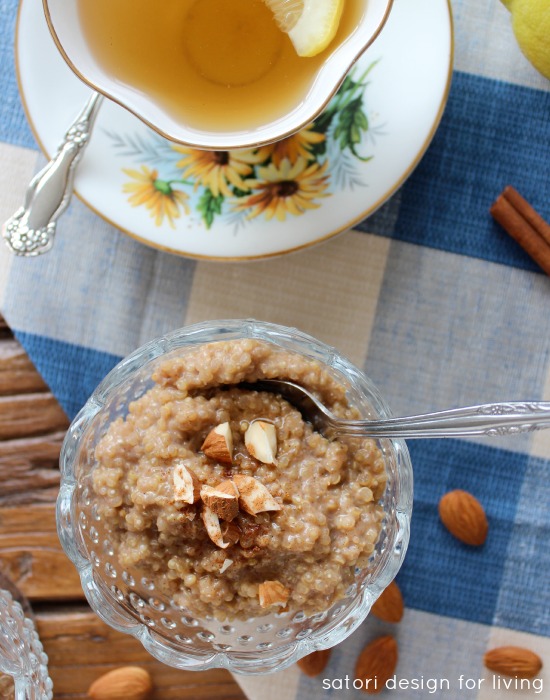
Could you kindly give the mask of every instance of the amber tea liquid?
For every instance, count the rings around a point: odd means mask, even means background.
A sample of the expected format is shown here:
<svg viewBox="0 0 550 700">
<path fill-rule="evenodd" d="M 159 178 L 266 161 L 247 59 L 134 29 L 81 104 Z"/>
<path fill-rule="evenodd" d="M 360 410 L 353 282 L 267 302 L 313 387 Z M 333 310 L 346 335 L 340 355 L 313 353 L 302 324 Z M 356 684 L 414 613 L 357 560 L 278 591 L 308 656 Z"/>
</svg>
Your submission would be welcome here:
<svg viewBox="0 0 550 700">
<path fill-rule="evenodd" d="M 77 0 L 83 33 L 93 54 L 111 76 L 148 94 L 177 120 L 185 123 L 191 128 L 211 130 L 251 130 L 285 115 L 307 89 L 320 65 L 331 51 L 348 36 L 359 21 L 364 4 L 363 0 L 347 0 L 336 38 L 325 52 L 313 58 L 302 58 L 297 56 L 288 37 L 278 29 L 270 11 L 260 0 L 128 0 Z"/>
</svg>

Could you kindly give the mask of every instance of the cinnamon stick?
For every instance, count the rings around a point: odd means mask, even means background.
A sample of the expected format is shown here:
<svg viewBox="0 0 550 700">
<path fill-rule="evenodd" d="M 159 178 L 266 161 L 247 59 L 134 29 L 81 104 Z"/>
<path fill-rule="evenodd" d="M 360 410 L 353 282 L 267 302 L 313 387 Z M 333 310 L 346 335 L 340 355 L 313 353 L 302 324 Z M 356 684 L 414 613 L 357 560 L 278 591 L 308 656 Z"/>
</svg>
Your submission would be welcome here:
<svg viewBox="0 0 550 700">
<path fill-rule="evenodd" d="M 491 207 L 490 212 L 494 219 L 504 228 L 541 268 L 546 274 L 550 275 L 550 226 L 512 186 L 507 186 Z"/>
</svg>

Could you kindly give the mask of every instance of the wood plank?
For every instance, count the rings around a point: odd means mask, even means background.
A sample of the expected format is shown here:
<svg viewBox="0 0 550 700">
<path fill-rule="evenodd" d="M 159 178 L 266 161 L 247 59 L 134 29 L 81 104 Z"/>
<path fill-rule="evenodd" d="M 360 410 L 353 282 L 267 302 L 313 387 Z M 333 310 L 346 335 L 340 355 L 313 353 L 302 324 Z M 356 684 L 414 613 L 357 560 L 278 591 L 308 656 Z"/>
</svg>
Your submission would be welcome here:
<svg viewBox="0 0 550 700">
<path fill-rule="evenodd" d="M 48 391 L 48 388 L 41 376 L 37 371 L 22 347 L 14 338 L 6 338 L 1 340 L 0 345 L 0 395 Z"/>
<path fill-rule="evenodd" d="M 141 665 L 151 673 L 155 685 L 154 700 L 245 700 L 245 696 L 227 671 L 219 670 L 195 673 L 176 670 L 162 664 L 149 655 L 135 639 L 109 628 L 85 605 L 79 578 L 73 565 L 64 554 L 57 536 L 54 505 L 59 481 L 58 461 L 60 449 L 68 421 L 20 346 L 13 338 L 8 326 L 0 315 L 0 564 L 3 570 L 32 602 L 36 613 L 37 624 L 49 661 L 50 674 L 54 682 L 55 698 L 62 700 L 85 700 L 90 684 L 102 674 L 121 665 Z M 52 606 L 52 601 L 59 601 L 58 606 Z"/>
<path fill-rule="evenodd" d="M 81 600 L 84 596 L 76 570 L 63 551 L 57 535 L 55 517 L 55 508 L 53 504 L 6 508 L 0 508 L 0 560 L 4 571 L 31 601 L 52 600 Z"/>
<path fill-rule="evenodd" d="M 13 337 L 8 337 L 9 327 L 0 315 L 0 506 L 55 501 L 60 477 L 58 468 L 60 449 L 68 421 L 48 390 L 46 385 L 21 346 Z"/>
<path fill-rule="evenodd" d="M 0 441 L 0 465 L 7 469 L 22 466 L 29 470 L 35 468 L 57 468 L 59 463 L 60 450 L 66 431 L 57 431 L 52 433 L 35 437 L 19 439 Z"/>
<path fill-rule="evenodd" d="M 28 533 L 45 532 L 56 532 L 55 511 L 55 504 L 35 504 L 24 508 L 18 507 L 8 507 L 0 508 L 0 536 L 22 533 Z"/>
<path fill-rule="evenodd" d="M 0 339 L 12 337 L 12 332 L 3 316 L 0 313 Z"/>
<path fill-rule="evenodd" d="M 75 609 L 55 611 L 40 611 L 36 613 L 37 628 L 49 660 L 49 672 L 54 684 L 55 698 L 85 698 L 87 689 L 95 679 L 113 668 L 126 665 L 139 665 L 146 669 L 152 676 L 155 689 L 152 700 L 190 699 L 244 700 L 245 696 L 227 671 L 216 669 L 204 672 L 181 671 L 160 663 L 148 654 L 139 642 L 130 636 L 111 629 L 86 607 L 80 606 Z"/>
<path fill-rule="evenodd" d="M 14 396 L 0 396 L 0 440 L 34 436 L 68 429 L 68 420 L 52 393 L 34 393 Z"/>
<path fill-rule="evenodd" d="M 63 430 L 48 435 L 14 440 L 0 441 L 0 507 L 43 502 L 54 502 L 56 498 L 60 479 L 60 475 L 58 466 L 61 446 L 65 434 Z"/>
</svg>

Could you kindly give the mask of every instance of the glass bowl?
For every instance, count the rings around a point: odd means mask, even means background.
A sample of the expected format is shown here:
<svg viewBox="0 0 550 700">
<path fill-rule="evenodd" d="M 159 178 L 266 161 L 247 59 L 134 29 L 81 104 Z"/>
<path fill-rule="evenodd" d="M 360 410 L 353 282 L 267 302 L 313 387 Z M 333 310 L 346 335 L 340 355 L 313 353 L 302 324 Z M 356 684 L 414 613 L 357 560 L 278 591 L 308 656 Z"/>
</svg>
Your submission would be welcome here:
<svg viewBox="0 0 550 700">
<path fill-rule="evenodd" d="M 44 651 L 33 622 L 25 613 L 22 605 L 14 596 L 20 597 L 19 591 L 6 579 L 0 574 L 0 699 L 13 697 L 17 700 L 50 700 L 53 696 L 53 685 L 48 673 L 48 659 Z M 24 599 L 23 604 L 30 610 Z"/>
<path fill-rule="evenodd" d="M 262 340 L 320 362 L 346 388 L 349 402 L 365 417 L 386 417 L 391 415 L 383 399 L 367 377 L 334 349 L 295 329 L 251 320 L 230 320 L 201 323 L 178 330 L 146 344 L 117 365 L 101 383 L 73 422 L 66 436 L 61 455 L 62 482 L 57 507 L 58 532 L 64 549 L 78 569 L 85 594 L 92 608 L 104 621 L 118 630 L 135 636 L 153 656 L 167 664 L 189 670 L 202 670 L 217 667 L 244 674 L 259 674 L 283 669 L 313 651 L 334 646 L 352 633 L 368 614 L 373 603 L 398 572 L 404 558 L 409 538 L 413 485 L 410 457 L 404 441 L 382 439 L 378 444 L 384 457 L 388 480 L 381 502 L 384 512 L 381 534 L 367 568 L 355 570 L 355 580 L 344 597 L 324 612 L 309 617 L 302 611 L 281 612 L 242 621 L 221 622 L 211 617 L 198 619 L 159 591 L 152 580 L 119 565 L 114 546 L 93 503 L 90 476 L 94 462 L 94 449 L 107 427 L 115 418 L 126 415 L 128 404 L 145 393 L 152 385 L 151 375 L 158 362 L 179 355 L 205 343 L 246 338 Z"/>
</svg>

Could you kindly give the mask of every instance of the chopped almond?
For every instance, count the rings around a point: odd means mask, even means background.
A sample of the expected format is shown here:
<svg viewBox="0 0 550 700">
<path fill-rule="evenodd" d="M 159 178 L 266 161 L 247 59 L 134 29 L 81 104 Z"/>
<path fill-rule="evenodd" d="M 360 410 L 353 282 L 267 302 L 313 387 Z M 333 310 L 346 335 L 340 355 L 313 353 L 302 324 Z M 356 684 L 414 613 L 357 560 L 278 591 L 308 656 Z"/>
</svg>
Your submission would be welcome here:
<svg viewBox="0 0 550 700">
<path fill-rule="evenodd" d="M 177 462 L 174 467 L 173 476 L 174 491 L 176 500 L 189 504 L 194 504 L 199 500 L 201 487 L 200 481 L 195 473 L 181 462 Z"/>
<path fill-rule="evenodd" d="M 252 515 L 267 511 L 276 511 L 281 510 L 282 506 L 275 500 L 267 488 L 258 480 L 253 477 L 242 475 L 235 475 L 234 480 L 239 492 L 239 506 L 246 512 Z"/>
<path fill-rule="evenodd" d="M 231 545 L 238 543 L 242 534 L 241 528 L 234 522 L 224 522 L 222 526 L 222 531 L 223 539 Z"/>
<path fill-rule="evenodd" d="M 232 559 L 226 558 L 223 563 L 219 571 L 220 574 L 222 574 L 232 565 L 233 561 Z"/>
<path fill-rule="evenodd" d="M 265 464 L 276 466 L 277 442 L 276 429 L 274 424 L 259 420 L 256 420 L 250 424 L 244 436 L 245 446 L 252 457 Z"/>
<path fill-rule="evenodd" d="M 202 444 L 201 449 L 205 455 L 223 464 L 231 465 L 233 460 L 233 439 L 229 423 L 225 422 L 212 429 L 207 436 Z"/>
<path fill-rule="evenodd" d="M 266 581 L 259 585 L 259 598 L 260 606 L 264 608 L 274 606 L 285 606 L 290 595 L 290 591 L 282 584 L 278 581 Z"/>
<path fill-rule="evenodd" d="M 210 538 L 217 546 L 223 549 L 227 548 L 229 546 L 229 542 L 224 542 L 221 530 L 219 519 L 217 515 L 207 507 L 204 506 L 201 514 L 205 527 Z"/>
<path fill-rule="evenodd" d="M 230 479 L 226 479 L 218 484 L 215 488 L 218 491 L 231 495 L 239 496 L 239 492 L 237 487 L 235 483 Z"/>
<path fill-rule="evenodd" d="M 236 490 L 232 493 L 228 493 L 220 489 L 211 487 L 207 485 L 203 485 L 200 492 L 200 496 L 204 504 L 214 513 L 223 520 L 230 521 L 234 519 L 237 515 L 239 510 L 238 497 Z"/>
</svg>

